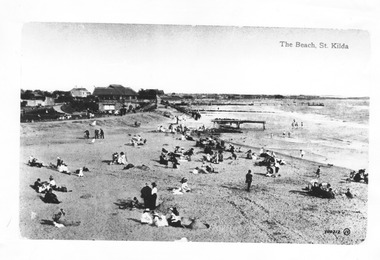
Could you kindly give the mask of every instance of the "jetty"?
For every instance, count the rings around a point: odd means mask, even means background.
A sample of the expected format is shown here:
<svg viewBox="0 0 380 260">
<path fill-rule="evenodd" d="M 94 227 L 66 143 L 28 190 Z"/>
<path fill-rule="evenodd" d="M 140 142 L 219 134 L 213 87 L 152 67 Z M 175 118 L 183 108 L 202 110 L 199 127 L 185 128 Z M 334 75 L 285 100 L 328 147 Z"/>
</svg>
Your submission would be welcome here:
<svg viewBox="0 0 380 260">
<path fill-rule="evenodd" d="M 266 122 L 266 121 L 247 120 L 243 120 L 227 118 L 216 118 L 211 121 L 215 124 L 216 123 L 222 125 L 228 125 L 226 124 L 232 125 L 234 124 L 239 129 L 241 124 L 246 123 L 258 123 L 263 125 L 263 130 L 265 130 Z"/>
</svg>

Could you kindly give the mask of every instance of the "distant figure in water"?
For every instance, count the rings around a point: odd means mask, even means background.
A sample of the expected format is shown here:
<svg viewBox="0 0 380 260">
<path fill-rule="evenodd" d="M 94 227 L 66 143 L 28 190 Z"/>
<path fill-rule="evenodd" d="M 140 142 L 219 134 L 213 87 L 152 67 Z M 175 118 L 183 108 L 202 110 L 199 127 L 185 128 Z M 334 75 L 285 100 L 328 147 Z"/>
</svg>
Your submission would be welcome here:
<svg viewBox="0 0 380 260">
<path fill-rule="evenodd" d="M 300 157 L 303 158 L 305 154 L 305 153 L 301 148 L 300 153 Z"/>
</svg>

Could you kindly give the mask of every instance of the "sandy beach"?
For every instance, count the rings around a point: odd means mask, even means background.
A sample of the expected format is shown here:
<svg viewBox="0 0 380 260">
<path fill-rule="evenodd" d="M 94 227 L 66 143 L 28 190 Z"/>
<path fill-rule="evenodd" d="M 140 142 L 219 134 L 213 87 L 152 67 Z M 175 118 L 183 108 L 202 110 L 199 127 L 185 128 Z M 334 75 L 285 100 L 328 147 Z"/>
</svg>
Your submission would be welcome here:
<svg viewBox="0 0 380 260">
<path fill-rule="evenodd" d="M 315 115 L 286 111 L 278 107 L 272 107 L 273 113 L 255 113 L 256 120 L 267 120 L 267 130 L 262 131 L 259 126 L 247 125 L 242 126 L 243 134 L 223 134 L 222 138 L 228 142 L 241 145 L 243 153 L 238 153 L 238 160 L 227 160 L 214 166 L 220 171 L 216 174 L 194 174 L 190 171 L 201 166 L 202 150 L 196 147 L 192 161 L 183 161 L 178 169 L 166 168 L 158 163 L 161 148 L 172 150 L 178 145 L 187 149 L 195 146 L 195 141 L 181 141 L 178 134 L 159 133 L 155 131 L 159 125 L 167 126 L 176 120 L 162 116 L 164 110 L 176 115 L 182 115 L 171 109 L 159 108 L 156 112 L 129 114 L 125 116 L 96 119 L 98 126 L 88 126 L 93 120 L 28 123 L 21 124 L 20 185 L 20 232 L 22 237 L 30 239 L 120 240 L 143 241 L 173 241 L 184 237 L 195 242 L 251 242 L 284 243 L 355 244 L 365 241 L 367 225 L 367 185 L 362 183 L 349 183 L 345 181 L 352 169 L 368 168 L 368 125 L 327 118 L 323 115 Z M 177 207 L 183 217 L 195 217 L 211 225 L 208 230 L 189 230 L 170 227 L 158 228 L 139 223 L 142 210 L 121 210 L 117 205 L 117 201 L 140 197 L 140 191 L 146 182 L 158 183 L 159 212 L 166 214 L 169 207 Z M 288 163 L 280 168 L 281 178 L 265 177 L 266 167 L 254 166 L 254 160 L 243 159 L 245 151 L 252 147 L 255 153 L 262 146 L 275 152 Z M 36 179 L 47 180 L 52 174 L 58 185 L 64 185 L 73 192 L 55 192 L 62 203 L 58 205 L 45 204 L 30 186 Z M 336 199 L 330 200 L 308 196 L 303 190 L 319 165 L 322 165 L 321 181 L 330 183 L 337 194 Z M 55 163 L 57 156 L 63 158 L 72 172 L 84 165 L 91 170 L 82 178 L 57 172 L 51 169 L 30 167 L 26 163 L 30 154 L 46 163 Z M 42 225 L 41 221 L 50 219 L 60 208 L 64 208 L 68 218 L 81 221 L 81 226 L 60 229 L 50 225 Z M 128 161 L 136 166 L 146 165 L 147 169 L 134 168 L 123 171 L 123 165 L 107 165 L 113 152 L 126 152 Z M 200 122 L 186 116 L 185 124 L 189 127 L 197 127 L 216 117 L 231 117 L 231 113 L 203 113 Z M 181 177 L 186 177 L 193 192 L 176 196 L 167 188 L 180 186 Z M 105 131 L 105 139 L 98 139 L 93 143 L 82 136 L 87 128 L 93 137 L 94 130 L 100 128 Z M 130 146 L 129 141 L 135 133 L 147 139 L 146 145 L 138 147 Z M 252 192 L 245 191 L 245 174 L 249 168 L 253 173 Z M 304 128 L 290 129 L 293 118 L 304 123 Z M 347 199 L 344 194 L 348 187 L 355 194 L 354 199 Z M 299 149 L 304 149 L 306 153 L 303 159 L 299 158 Z M 284 131 L 291 131 L 291 137 L 282 137 Z M 133 127 L 135 121 L 142 122 L 140 127 Z M 349 236 L 342 232 L 346 229 L 350 230 Z M 340 231 L 332 234 L 329 230 Z"/>
</svg>

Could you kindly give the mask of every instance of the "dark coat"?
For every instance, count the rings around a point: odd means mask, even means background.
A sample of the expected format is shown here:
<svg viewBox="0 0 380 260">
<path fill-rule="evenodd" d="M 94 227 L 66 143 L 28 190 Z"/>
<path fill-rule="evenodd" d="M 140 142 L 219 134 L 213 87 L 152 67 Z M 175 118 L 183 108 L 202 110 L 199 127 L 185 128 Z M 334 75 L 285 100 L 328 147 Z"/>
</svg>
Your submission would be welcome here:
<svg viewBox="0 0 380 260">
<path fill-rule="evenodd" d="M 152 189 L 148 186 L 146 186 L 142 188 L 141 191 L 141 198 L 145 199 L 149 199 L 151 197 Z"/>
<path fill-rule="evenodd" d="M 252 174 L 251 173 L 247 173 L 246 176 L 246 181 L 244 182 L 248 183 L 251 183 L 252 181 Z"/>
</svg>

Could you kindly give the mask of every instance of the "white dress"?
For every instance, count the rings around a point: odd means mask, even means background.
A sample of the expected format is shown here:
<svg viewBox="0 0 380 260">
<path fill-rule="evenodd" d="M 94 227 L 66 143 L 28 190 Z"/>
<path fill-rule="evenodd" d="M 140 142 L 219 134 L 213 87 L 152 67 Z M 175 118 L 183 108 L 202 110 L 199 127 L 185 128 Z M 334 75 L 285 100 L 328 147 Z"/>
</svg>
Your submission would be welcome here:
<svg viewBox="0 0 380 260">
<path fill-rule="evenodd" d="M 153 222 L 152 218 L 149 212 L 146 212 L 142 214 L 141 219 L 141 223 L 144 224 L 152 224 Z"/>
</svg>

